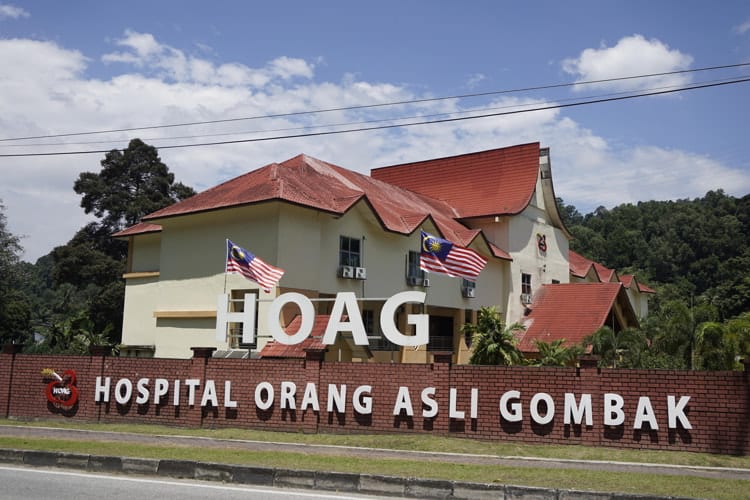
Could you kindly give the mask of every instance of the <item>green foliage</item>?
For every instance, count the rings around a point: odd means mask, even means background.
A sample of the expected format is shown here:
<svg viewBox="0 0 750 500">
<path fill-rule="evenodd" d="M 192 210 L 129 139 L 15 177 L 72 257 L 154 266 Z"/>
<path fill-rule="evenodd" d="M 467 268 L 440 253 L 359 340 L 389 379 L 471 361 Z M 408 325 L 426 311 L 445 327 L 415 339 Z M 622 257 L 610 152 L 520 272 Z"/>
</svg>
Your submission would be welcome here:
<svg viewBox="0 0 750 500">
<path fill-rule="evenodd" d="M 30 336 L 31 305 L 27 296 L 19 289 L 23 276 L 19 267 L 19 255 L 22 250 L 19 238 L 8 231 L 4 206 L 0 199 L 0 344 L 11 343 L 22 343 L 27 342 Z"/>
<path fill-rule="evenodd" d="M 84 355 L 89 353 L 89 346 L 109 345 L 109 328 L 100 333 L 96 333 L 94 322 L 83 309 L 74 314 L 54 323 L 48 329 L 42 342 L 33 345 L 25 349 L 27 353 Z"/>
<path fill-rule="evenodd" d="M 564 347 L 565 339 L 559 339 L 549 343 L 541 341 L 534 341 L 539 353 L 539 358 L 534 360 L 532 364 L 539 366 L 572 366 L 584 351 L 583 347 L 575 345 Z"/>
<path fill-rule="evenodd" d="M 695 368 L 709 370 L 731 370 L 734 368 L 738 347 L 731 337 L 727 333 L 726 325 L 715 322 L 705 322 L 700 325 L 696 331 L 694 360 Z"/>
<path fill-rule="evenodd" d="M 174 176 L 161 160 L 155 147 L 146 144 L 139 139 L 132 139 L 125 151 L 111 150 L 101 162 L 102 170 L 98 173 L 87 172 L 81 173 L 74 185 L 75 193 L 83 195 L 81 205 L 87 214 L 93 213 L 110 233 L 138 223 L 143 216 L 169 205 L 178 200 L 184 199 L 195 194 L 192 188 L 174 182 Z"/>
<path fill-rule="evenodd" d="M 461 326 L 461 332 L 472 337 L 472 353 L 469 363 L 479 365 L 508 365 L 521 364 L 522 356 L 516 346 L 517 342 L 514 332 L 525 329 L 521 324 L 514 324 L 506 329 L 500 314 L 495 307 L 482 307 L 478 312 L 477 324 L 468 323 Z"/>
<path fill-rule="evenodd" d="M 582 217 L 571 207 L 558 200 L 565 221 L 574 238 L 570 248 L 605 265 L 637 276 L 640 281 L 656 289 L 657 294 L 650 299 L 650 316 L 642 320 L 639 335 L 607 332 L 597 332 L 598 336 L 588 339 L 590 345 L 602 353 L 602 365 L 640 368 L 709 369 L 729 369 L 737 366 L 736 358 L 750 355 L 747 346 L 747 316 L 750 310 L 750 195 L 735 199 L 720 190 L 708 192 L 703 198 L 691 200 L 641 202 L 637 204 L 624 204 L 612 209 L 601 207 Z"/>
<path fill-rule="evenodd" d="M 661 295 L 663 286 L 672 286 L 671 294 L 667 300 L 676 299 L 688 303 L 692 295 L 697 303 L 704 299 L 716 307 L 721 321 L 750 310 L 750 195 L 737 199 L 719 190 L 709 192 L 702 198 L 691 200 L 641 202 L 636 205 L 624 204 L 609 210 L 601 207 L 581 218 L 576 216 L 576 211 L 559 200 L 564 219 L 575 239 L 571 243 L 571 248 L 589 258 L 619 270 L 628 268 L 641 278 L 646 277 L 649 285 L 656 287 Z"/>
<path fill-rule="evenodd" d="M 601 356 L 599 366 L 617 368 L 639 368 L 645 365 L 649 350 L 648 341 L 643 331 L 631 328 L 616 332 L 605 325 L 584 339 L 583 343 L 586 348 L 591 347 L 591 353 Z"/>
<path fill-rule="evenodd" d="M 193 189 L 174 181 L 174 176 L 160 159 L 155 148 L 134 138 L 125 151 L 114 150 L 106 154 L 99 173 L 83 172 L 75 183 L 74 190 L 82 196 L 81 205 L 86 213 L 94 215 L 99 219 L 80 228 L 67 244 L 56 248 L 33 265 L 21 262 L 15 257 L 20 251 L 19 240 L 5 233 L 4 216 L 0 220 L 0 295 L 0 341 L 7 341 L 11 332 L 22 332 L 23 342 L 30 343 L 33 330 L 45 339 L 38 345 L 28 347 L 33 351 L 64 353 L 86 353 L 90 344 L 116 344 L 120 341 L 124 296 L 123 276 L 128 243 L 111 238 L 113 233 L 138 222 L 147 214 L 193 195 Z M 8 286 L 4 286 L 5 277 L 21 276 Z M 15 274 L 3 272 L 7 263 Z M 10 290 L 18 290 L 15 296 Z"/>
</svg>

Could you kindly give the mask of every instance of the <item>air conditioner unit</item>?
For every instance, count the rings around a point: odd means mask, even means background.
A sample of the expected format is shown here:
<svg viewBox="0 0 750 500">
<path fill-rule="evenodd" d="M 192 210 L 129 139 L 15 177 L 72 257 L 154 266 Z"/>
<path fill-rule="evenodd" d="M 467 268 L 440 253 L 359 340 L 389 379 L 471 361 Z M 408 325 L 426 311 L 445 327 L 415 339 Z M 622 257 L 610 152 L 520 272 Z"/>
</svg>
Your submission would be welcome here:
<svg viewBox="0 0 750 500">
<path fill-rule="evenodd" d="M 468 298 L 474 298 L 475 296 L 475 288 L 467 287 L 466 287 L 462 289 L 462 293 L 463 297 Z"/>
<path fill-rule="evenodd" d="M 521 294 L 521 303 L 524 304 L 530 304 L 532 300 L 532 295 L 528 293 L 524 293 L 526 294 Z"/>
<path fill-rule="evenodd" d="M 355 270 L 355 278 L 361 280 L 365 280 L 366 278 L 366 268 L 360 267 L 356 267 Z"/>
<path fill-rule="evenodd" d="M 338 276 L 344 278 L 354 278 L 354 267 L 350 266 L 339 266 L 338 272 Z"/>
<path fill-rule="evenodd" d="M 407 279 L 407 283 L 411 286 L 423 286 L 423 278 L 422 278 L 415 276 L 408 276 Z"/>
<path fill-rule="evenodd" d="M 424 287 L 428 287 L 430 286 L 430 282 L 429 279 L 425 278 L 424 280 L 423 278 L 422 286 Z"/>
</svg>

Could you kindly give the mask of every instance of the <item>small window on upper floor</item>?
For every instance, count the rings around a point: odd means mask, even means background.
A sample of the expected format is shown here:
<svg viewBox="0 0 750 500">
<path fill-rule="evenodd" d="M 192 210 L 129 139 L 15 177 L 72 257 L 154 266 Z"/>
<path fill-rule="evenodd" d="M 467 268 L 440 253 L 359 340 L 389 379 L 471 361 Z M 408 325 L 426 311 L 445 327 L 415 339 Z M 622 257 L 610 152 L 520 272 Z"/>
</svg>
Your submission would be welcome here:
<svg viewBox="0 0 750 500">
<path fill-rule="evenodd" d="M 361 242 L 358 238 L 354 238 L 345 236 L 340 236 L 339 265 L 344 266 L 361 267 Z"/>
<path fill-rule="evenodd" d="M 532 294 L 531 274 L 523 273 L 521 275 L 521 294 Z"/>
</svg>

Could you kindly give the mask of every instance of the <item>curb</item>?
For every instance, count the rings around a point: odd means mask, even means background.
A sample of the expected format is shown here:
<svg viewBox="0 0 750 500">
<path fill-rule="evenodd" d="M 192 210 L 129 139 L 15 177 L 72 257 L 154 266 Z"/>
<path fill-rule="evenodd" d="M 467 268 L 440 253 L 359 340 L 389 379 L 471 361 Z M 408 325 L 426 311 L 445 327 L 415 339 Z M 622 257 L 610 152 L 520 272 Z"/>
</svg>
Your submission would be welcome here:
<svg viewBox="0 0 750 500">
<path fill-rule="evenodd" d="M 664 500 L 678 498 L 646 495 L 568 490 L 496 484 L 396 477 L 366 474 L 282 469 L 181 460 L 132 458 L 43 451 L 30 451 L 10 449 L 0 449 L 0 463 L 41 467 L 51 467 L 86 470 L 92 472 L 115 473 L 156 476 L 272 487 L 305 489 L 368 494 L 407 498 L 442 499 L 544 500 Z"/>
</svg>

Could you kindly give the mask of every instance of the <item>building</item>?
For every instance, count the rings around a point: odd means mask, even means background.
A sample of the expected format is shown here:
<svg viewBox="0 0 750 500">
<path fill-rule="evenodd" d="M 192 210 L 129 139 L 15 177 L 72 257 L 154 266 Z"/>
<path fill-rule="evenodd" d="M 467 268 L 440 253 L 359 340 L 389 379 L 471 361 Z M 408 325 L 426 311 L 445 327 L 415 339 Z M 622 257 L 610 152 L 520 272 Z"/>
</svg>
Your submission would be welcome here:
<svg viewBox="0 0 750 500">
<path fill-rule="evenodd" d="M 476 312 L 483 306 L 497 306 L 510 324 L 538 311 L 533 302 L 542 287 L 587 280 L 589 271 L 573 270 L 568 243 L 571 237 L 563 223 L 555 203 L 549 150 L 534 143 L 375 169 L 368 176 L 304 155 L 254 170 L 145 217 L 141 223 L 113 235 L 129 241 L 122 343 L 123 355 L 189 358 L 192 346 L 212 346 L 225 356 L 292 356 L 291 352 L 272 343 L 265 320 L 258 321 L 256 343 L 242 344 L 238 328 L 231 328 L 227 340 L 216 339 L 217 296 L 229 294 L 231 311 L 242 310 L 245 293 L 257 299 L 258 319 L 267 317 L 271 300 L 282 294 L 295 291 L 314 301 L 317 316 L 315 332 L 330 314 L 337 292 L 355 292 L 370 345 L 362 347 L 343 334 L 324 352 L 327 360 L 356 360 L 366 362 L 432 362 L 435 353 L 449 354 L 453 363 L 466 363 L 470 355 L 468 343 L 459 332 L 462 324 L 476 320 Z M 489 260 L 476 283 L 419 270 L 420 231 L 424 230 L 478 252 Z M 407 314 L 419 312 L 429 314 L 429 344 L 414 348 L 399 348 L 384 339 L 378 320 L 385 298 L 405 290 L 426 291 L 425 304 L 407 304 L 394 315 L 399 330 L 408 334 Z M 237 274 L 224 274 L 228 238 L 286 272 L 276 287 L 267 293 Z M 283 309 L 279 321 L 293 334 L 299 310 L 292 306 Z M 630 321 L 638 315 L 624 314 L 623 321 Z M 603 281 L 593 274 L 590 281 Z"/>
</svg>

